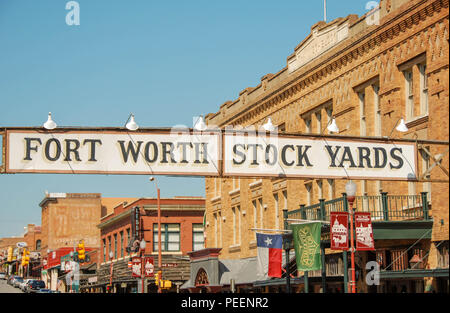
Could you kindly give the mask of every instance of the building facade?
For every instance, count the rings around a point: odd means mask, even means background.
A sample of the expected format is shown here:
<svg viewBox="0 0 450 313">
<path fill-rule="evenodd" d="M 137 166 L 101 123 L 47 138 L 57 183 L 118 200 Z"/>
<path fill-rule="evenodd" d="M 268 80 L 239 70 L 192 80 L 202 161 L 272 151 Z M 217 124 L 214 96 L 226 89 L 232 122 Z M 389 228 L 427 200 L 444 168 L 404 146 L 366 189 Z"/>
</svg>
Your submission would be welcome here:
<svg viewBox="0 0 450 313">
<path fill-rule="evenodd" d="M 66 275 L 66 271 L 61 268 L 61 258 L 69 256 L 71 252 L 75 253 L 78 244 L 83 240 L 88 254 L 100 248 L 100 231 L 96 226 L 100 219 L 102 208 L 101 195 L 96 193 L 48 193 L 40 203 L 42 209 L 41 240 L 41 252 L 42 264 L 41 279 L 46 282 L 49 289 L 58 290 L 67 289 L 62 287 L 65 281 Z"/>
<path fill-rule="evenodd" d="M 142 255 L 153 258 L 154 262 L 154 271 L 162 270 L 162 279 L 172 281 L 172 287 L 164 292 L 176 292 L 181 284 L 190 277 L 188 252 L 204 249 L 204 241 L 203 222 L 205 206 L 205 198 L 193 197 L 160 198 L 161 222 L 161 268 L 158 267 L 158 212 L 157 199 L 151 198 L 141 198 L 120 203 L 108 214 L 102 217 L 98 226 L 101 233 L 101 247 L 98 257 L 97 277 L 84 287 L 85 291 L 122 293 L 137 292 L 139 280 L 132 276 L 132 271 L 130 266 L 131 258 L 141 256 L 141 251 L 128 252 L 126 247 L 131 247 L 134 241 L 140 241 L 144 239 L 146 243 L 145 250 Z M 144 283 L 144 292 L 156 292 L 157 288 L 154 282 L 154 277 L 149 277 Z M 139 213 L 138 222 L 133 222 L 136 218 L 133 212 L 137 206 Z"/>
<path fill-rule="evenodd" d="M 381 0 L 378 7 L 361 17 L 350 15 L 327 23 L 319 22 L 311 27 L 311 34 L 301 42 L 288 57 L 286 66 L 277 73 L 263 76 L 259 85 L 242 90 L 236 100 L 224 102 L 216 113 L 207 114 L 205 120 L 209 126 L 228 127 L 261 127 L 270 117 L 278 129 L 278 133 L 329 134 L 327 127 L 334 117 L 339 128 L 339 135 L 382 138 L 423 140 L 425 144 L 418 144 L 417 159 L 420 177 L 415 181 L 357 180 L 357 209 L 372 212 L 387 210 L 391 216 L 396 209 L 397 222 L 389 221 L 382 215 L 373 214 L 375 239 L 377 252 L 357 254 L 361 269 L 358 281 L 358 292 L 369 292 L 375 290 L 364 283 L 365 276 L 364 265 L 369 259 L 377 260 L 384 272 L 383 281 L 376 291 L 381 292 L 448 290 L 448 243 L 449 237 L 448 216 L 449 206 L 448 199 L 449 81 L 448 76 L 449 54 L 449 17 L 448 0 Z M 257 257 L 255 229 L 284 229 L 283 209 L 291 212 L 327 201 L 341 201 L 347 180 L 341 179 L 236 178 L 206 178 L 206 248 L 220 248 L 219 260 L 239 260 Z M 329 259 L 340 264 L 336 273 L 338 286 L 329 288 L 342 292 L 345 288 L 343 274 L 348 262 L 347 256 L 325 248 Z M 410 270 L 413 258 L 421 261 L 422 273 L 408 273 L 411 284 L 403 284 L 397 271 Z M 394 129 L 403 117 L 409 131 L 403 133 Z M 415 210 L 422 212 L 416 219 L 418 223 L 413 225 L 410 212 Z M 431 141 L 448 142 L 443 145 L 432 145 Z M 403 228 L 402 235 L 395 236 L 398 227 Z M 300 280 L 304 273 L 295 273 Z M 382 208 L 383 200 L 390 204 Z M 192 281 L 198 273 L 191 273 Z M 303 288 L 299 282 L 297 292 Z"/>
</svg>

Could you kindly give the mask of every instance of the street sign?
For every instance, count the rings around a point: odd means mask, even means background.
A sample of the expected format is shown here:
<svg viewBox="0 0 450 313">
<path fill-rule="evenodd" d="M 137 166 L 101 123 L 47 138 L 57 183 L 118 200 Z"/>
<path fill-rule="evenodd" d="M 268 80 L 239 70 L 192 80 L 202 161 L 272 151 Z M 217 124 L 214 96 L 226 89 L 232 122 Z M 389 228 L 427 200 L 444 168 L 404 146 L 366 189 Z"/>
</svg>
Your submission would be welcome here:
<svg viewBox="0 0 450 313">
<path fill-rule="evenodd" d="M 17 242 L 16 245 L 18 248 L 22 248 L 27 247 L 27 243 L 25 242 Z"/>
<path fill-rule="evenodd" d="M 162 266 L 160 267 L 165 268 L 169 268 L 178 267 L 178 263 L 162 263 Z"/>
<path fill-rule="evenodd" d="M 154 275 L 154 261 L 152 257 L 145 257 L 144 260 L 144 267 L 145 277 L 153 277 Z"/>
</svg>

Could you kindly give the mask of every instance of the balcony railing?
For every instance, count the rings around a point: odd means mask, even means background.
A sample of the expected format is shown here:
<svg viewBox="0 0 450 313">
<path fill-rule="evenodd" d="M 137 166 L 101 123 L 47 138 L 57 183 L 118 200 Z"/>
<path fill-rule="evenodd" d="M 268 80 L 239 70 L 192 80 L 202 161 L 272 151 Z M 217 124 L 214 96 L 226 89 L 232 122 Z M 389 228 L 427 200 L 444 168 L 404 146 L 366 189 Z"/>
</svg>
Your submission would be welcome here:
<svg viewBox="0 0 450 313">
<path fill-rule="evenodd" d="M 430 220 L 427 192 L 423 192 L 419 195 L 389 195 L 385 192 L 382 192 L 381 195 L 373 196 L 356 196 L 353 205 L 354 212 L 370 212 L 372 221 L 395 221 L 418 220 Z M 299 209 L 288 212 L 288 218 L 293 219 L 318 220 L 329 221 L 330 217 L 330 212 L 344 212 L 348 211 L 348 202 L 344 193 L 343 197 L 327 201 L 322 200 L 318 203 L 308 206 L 301 205 Z"/>
</svg>

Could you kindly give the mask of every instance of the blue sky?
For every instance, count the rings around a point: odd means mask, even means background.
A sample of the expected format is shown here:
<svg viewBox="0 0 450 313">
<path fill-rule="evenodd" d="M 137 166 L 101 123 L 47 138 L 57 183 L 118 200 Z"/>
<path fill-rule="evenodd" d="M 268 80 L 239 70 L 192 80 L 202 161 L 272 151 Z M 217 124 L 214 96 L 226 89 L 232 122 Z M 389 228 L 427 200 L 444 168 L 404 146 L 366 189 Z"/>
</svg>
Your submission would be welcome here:
<svg viewBox="0 0 450 313">
<path fill-rule="evenodd" d="M 179 124 L 191 126 L 193 116 L 217 111 L 220 105 L 228 100 L 235 100 L 243 88 L 259 85 L 261 77 L 268 73 L 276 73 L 286 65 L 286 58 L 309 33 L 312 25 L 323 19 L 323 1 L 283 0 L 238 0 L 216 1 L 212 0 L 170 1 L 80 0 L 80 26 L 67 26 L 66 22 L 66 0 L 0 0 L 0 127 L 23 126 L 41 126 L 50 111 L 59 126 L 123 126 L 131 112 L 135 113 L 136 121 L 142 127 L 168 127 Z M 143 175 L 76 175 L 54 174 L 16 174 L 12 175 L 0 175 L 0 237 L 21 235 L 27 223 L 41 224 L 41 210 L 38 203 L 44 198 L 44 192 L 95 192 L 107 197 L 156 197 L 154 185 Z M 205 196 L 204 178 L 160 177 L 158 179 L 162 197 L 189 195 Z M 365 12 L 366 0 L 327 0 L 327 20 Z"/>
</svg>

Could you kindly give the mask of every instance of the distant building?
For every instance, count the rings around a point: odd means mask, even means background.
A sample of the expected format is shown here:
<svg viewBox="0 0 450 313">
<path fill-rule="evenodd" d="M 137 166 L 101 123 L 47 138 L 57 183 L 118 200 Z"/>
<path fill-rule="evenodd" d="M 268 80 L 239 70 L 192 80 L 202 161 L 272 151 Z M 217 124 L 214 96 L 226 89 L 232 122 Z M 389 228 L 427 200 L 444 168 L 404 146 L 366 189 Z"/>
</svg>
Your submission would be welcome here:
<svg viewBox="0 0 450 313">
<path fill-rule="evenodd" d="M 47 283 L 47 287 L 53 290 L 61 289 L 65 280 L 65 271 L 61 271 L 61 258 L 70 256 L 70 252 L 75 253 L 78 243 L 84 239 L 87 255 L 94 253 L 100 246 L 100 232 L 96 226 L 100 218 L 102 208 L 101 195 L 97 193 L 48 193 L 43 200 L 39 204 L 42 209 L 41 240 L 42 274 L 41 275 L 42 279 Z M 88 263 L 81 266 L 82 269 L 90 266 L 89 262 L 94 264 L 96 260 L 91 259 Z"/>
<path fill-rule="evenodd" d="M 129 263 L 133 256 L 140 256 L 140 252 L 133 253 L 127 253 L 127 247 L 131 245 L 133 241 L 145 239 L 146 243 L 144 255 L 154 259 L 154 272 L 161 270 L 158 266 L 158 216 L 157 199 L 153 198 L 140 198 L 117 204 L 109 213 L 102 216 L 98 225 L 100 232 L 101 248 L 98 257 L 97 277 L 91 279 L 82 284 L 81 289 L 88 292 L 106 292 L 123 293 L 136 292 L 138 288 L 138 279 L 133 277 Z M 176 292 L 178 287 L 190 277 L 189 259 L 188 253 L 195 250 L 200 250 L 204 248 L 203 220 L 205 207 L 205 199 L 200 197 L 176 197 L 160 199 L 161 218 L 162 278 L 172 282 L 172 288 L 164 291 Z M 133 210 L 136 206 L 140 210 L 139 228 L 140 230 L 136 236 L 133 233 Z M 154 278 L 148 278 L 143 289 L 149 292 L 156 292 L 157 288 L 154 282 Z"/>
</svg>

